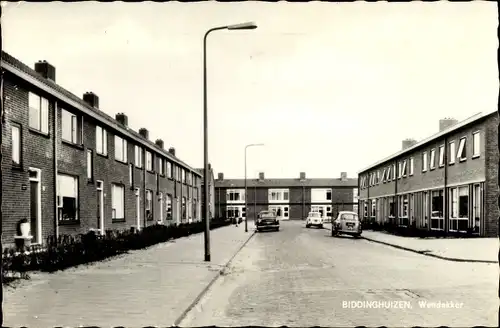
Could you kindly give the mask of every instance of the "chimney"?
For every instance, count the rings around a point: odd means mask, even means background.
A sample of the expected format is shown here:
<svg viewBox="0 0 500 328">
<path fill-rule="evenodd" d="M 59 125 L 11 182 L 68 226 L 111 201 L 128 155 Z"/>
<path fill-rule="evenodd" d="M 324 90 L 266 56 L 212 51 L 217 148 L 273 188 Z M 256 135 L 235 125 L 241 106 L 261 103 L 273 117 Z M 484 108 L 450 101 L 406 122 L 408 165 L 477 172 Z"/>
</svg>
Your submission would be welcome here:
<svg viewBox="0 0 500 328">
<path fill-rule="evenodd" d="M 259 180 L 262 181 L 266 178 L 265 177 L 264 172 L 260 172 L 259 175 Z"/>
<path fill-rule="evenodd" d="M 95 94 L 92 92 L 86 92 L 83 96 L 83 100 L 89 105 L 94 108 L 98 109 L 99 107 L 99 97 Z"/>
<path fill-rule="evenodd" d="M 161 139 L 157 139 L 155 142 L 156 145 L 163 149 L 164 147 L 164 141 Z"/>
<path fill-rule="evenodd" d="M 341 172 L 340 176 L 340 180 L 343 181 L 347 181 L 347 172 Z"/>
<path fill-rule="evenodd" d="M 407 149 L 411 147 L 417 143 L 417 141 L 413 139 L 406 139 L 402 141 L 402 150 L 403 150 Z"/>
<path fill-rule="evenodd" d="M 144 138 L 149 140 L 149 131 L 145 128 L 140 128 L 139 130 L 139 134 Z"/>
<path fill-rule="evenodd" d="M 218 180 L 224 180 L 224 174 L 222 173 L 218 173 Z"/>
<path fill-rule="evenodd" d="M 300 172 L 300 180 L 302 181 L 306 180 L 306 173 L 304 172 Z"/>
<path fill-rule="evenodd" d="M 128 117 L 123 113 L 119 113 L 115 115 L 115 118 L 120 124 L 125 126 L 126 128 L 128 125 Z"/>
<path fill-rule="evenodd" d="M 458 120 L 457 120 L 453 118 L 445 118 L 440 120 L 439 121 L 439 132 L 441 132 L 449 128 L 458 123 Z"/>
<path fill-rule="evenodd" d="M 42 61 L 38 61 L 35 65 L 35 71 L 45 78 L 51 80 L 55 82 L 56 73 L 55 71 L 55 67 L 48 63 L 48 62 L 44 60 Z"/>
<path fill-rule="evenodd" d="M 174 147 L 170 147 L 168 151 L 171 155 L 176 156 L 175 153 L 175 148 Z"/>
</svg>

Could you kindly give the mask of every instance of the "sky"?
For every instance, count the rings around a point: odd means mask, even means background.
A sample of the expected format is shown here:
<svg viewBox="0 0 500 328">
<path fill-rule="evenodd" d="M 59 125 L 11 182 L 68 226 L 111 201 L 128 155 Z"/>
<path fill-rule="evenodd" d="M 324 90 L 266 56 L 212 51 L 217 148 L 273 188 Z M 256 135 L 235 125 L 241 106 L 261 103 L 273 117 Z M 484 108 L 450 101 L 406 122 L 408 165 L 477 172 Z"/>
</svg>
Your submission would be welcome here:
<svg viewBox="0 0 500 328">
<path fill-rule="evenodd" d="M 113 117 L 119 112 L 126 113 L 131 129 L 148 128 L 152 140 L 163 139 L 166 147 L 175 147 L 177 156 L 193 167 L 203 167 L 203 35 L 208 28 L 252 21 L 258 25 L 258 29 L 246 31 L 215 31 L 207 40 L 208 152 L 215 174 L 223 171 L 225 178 L 244 178 L 244 149 L 247 144 L 261 143 L 265 146 L 249 148 L 247 154 L 247 178 L 256 178 L 261 171 L 269 178 L 298 178 L 301 171 L 311 178 L 338 178 L 343 171 L 353 178 L 363 168 L 400 150 L 402 140 L 408 138 L 422 140 L 439 131 L 439 119 L 447 117 L 463 120 L 477 113 L 495 111 L 498 99 L 497 33 L 498 19 L 496 2 L 485 2 L 337 3 L 317 2 L 301 3 L 233 2 L 102 3 L 90 2 L 9 3 L 3 6 L 2 28 L 3 49 L 32 68 L 37 60 L 45 60 L 56 66 L 56 82 L 79 97 L 89 90 L 99 95 L 100 109 Z"/>
</svg>

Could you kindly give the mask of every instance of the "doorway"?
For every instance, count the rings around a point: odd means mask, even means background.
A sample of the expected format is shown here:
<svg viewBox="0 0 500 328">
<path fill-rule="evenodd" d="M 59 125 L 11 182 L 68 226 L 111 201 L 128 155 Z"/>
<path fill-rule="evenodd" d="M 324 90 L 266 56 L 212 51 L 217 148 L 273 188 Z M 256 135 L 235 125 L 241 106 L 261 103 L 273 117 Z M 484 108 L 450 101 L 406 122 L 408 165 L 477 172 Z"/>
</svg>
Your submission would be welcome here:
<svg viewBox="0 0 500 328">
<path fill-rule="evenodd" d="M 140 215 L 140 188 L 135 188 L 136 209 L 136 222 L 137 230 L 140 230 L 141 228 L 141 227 L 140 221 L 141 223 Z"/>
<path fill-rule="evenodd" d="M 163 213 L 164 204 L 163 193 L 161 192 L 159 192 L 159 200 L 160 210 L 159 208 L 160 216 L 160 221 L 163 225 L 163 215 L 164 211 Z"/>
<path fill-rule="evenodd" d="M 31 243 L 37 244 L 41 244 L 42 236 L 42 219 L 41 196 L 41 170 L 36 168 L 29 168 L 30 195 L 30 222 L 31 234 L 33 238 Z"/>
<path fill-rule="evenodd" d="M 285 205 L 269 205 L 269 209 L 270 211 L 274 211 L 279 220 L 289 220 L 289 206 Z"/>
<path fill-rule="evenodd" d="M 98 180 L 96 181 L 97 201 L 97 226 L 102 236 L 103 234 L 104 236 L 104 208 L 103 181 Z"/>
<path fill-rule="evenodd" d="M 311 208 L 311 212 L 319 212 L 324 221 L 328 221 L 328 219 L 331 220 L 332 214 L 332 206 L 330 205 L 312 205 Z"/>
</svg>

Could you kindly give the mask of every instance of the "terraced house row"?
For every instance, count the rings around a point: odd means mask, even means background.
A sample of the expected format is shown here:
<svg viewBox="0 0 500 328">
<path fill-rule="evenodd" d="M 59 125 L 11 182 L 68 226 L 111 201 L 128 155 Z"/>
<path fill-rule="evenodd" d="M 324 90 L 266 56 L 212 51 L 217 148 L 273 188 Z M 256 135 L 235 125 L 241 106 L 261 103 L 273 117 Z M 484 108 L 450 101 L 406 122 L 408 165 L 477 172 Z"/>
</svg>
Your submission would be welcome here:
<svg viewBox="0 0 500 328">
<path fill-rule="evenodd" d="M 338 211 L 345 210 L 357 210 L 358 203 L 357 196 L 357 179 L 347 177 L 347 173 L 342 172 L 339 178 L 324 179 L 312 178 L 306 178 L 305 172 L 301 172 L 299 178 L 278 179 L 266 178 L 262 171 L 257 179 L 247 179 L 247 192 L 245 196 L 245 179 L 224 179 L 223 173 L 218 173 L 218 178 L 215 182 L 215 208 L 216 216 L 231 218 L 244 218 L 255 219 L 259 212 L 265 210 L 274 210 L 281 220 L 293 219 L 298 220 L 305 219 L 310 211 L 319 212 L 327 221 L 337 215 Z"/>
<path fill-rule="evenodd" d="M 499 162 L 498 143 L 498 113 L 496 112 L 480 113 L 461 122 L 451 119 L 439 120 L 440 132 L 418 143 L 411 139 L 403 141 L 403 150 L 372 165 L 359 172 L 360 214 L 365 220 L 375 221 L 382 224 L 390 222 L 403 227 L 415 227 L 419 229 L 440 231 L 455 234 L 466 233 L 484 236 L 497 236 L 499 212 L 497 203 L 498 191 L 498 166 Z"/>
<path fill-rule="evenodd" d="M 200 220 L 201 174 L 176 157 L 174 148 L 165 151 L 163 140 L 150 141 L 148 130 L 144 128 L 136 132 L 129 128 L 127 116 L 121 112 L 113 118 L 99 110 L 99 97 L 91 92 L 85 93 L 81 99 L 55 83 L 55 68 L 46 61 L 37 62 L 32 69 L 6 53 L 2 52 L 2 95 L 3 109 L 2 184 L 3 214 L 2 227 L 4 243 L 13 243 L 16 233 L 16 226 L 20 219 L 30 220 L 33 243 L 43 243 L 49 235 L 85 233 L 91 229 L 100 231 L 144 227 L 160 221 L 167 224 Z"/>
</svg>

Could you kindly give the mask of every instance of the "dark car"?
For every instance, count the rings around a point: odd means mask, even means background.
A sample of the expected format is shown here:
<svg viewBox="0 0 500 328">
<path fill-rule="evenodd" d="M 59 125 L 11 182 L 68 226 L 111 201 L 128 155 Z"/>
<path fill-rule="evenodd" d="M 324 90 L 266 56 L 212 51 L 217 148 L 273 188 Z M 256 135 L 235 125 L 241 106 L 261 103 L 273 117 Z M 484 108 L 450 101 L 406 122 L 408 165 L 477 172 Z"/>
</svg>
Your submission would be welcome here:
<svg viewBox="0 0 500 328">
<path fill-rule="evenodd" d="M 273 211 L 261 211 L 258 215 L 255 223 L 256 225 L 256 230 L 260 232 L 260 231 L 267 230 L 272 230 L 279 231 L 280 228 L 279 221 L 276 215 Z"/>
</svg>

